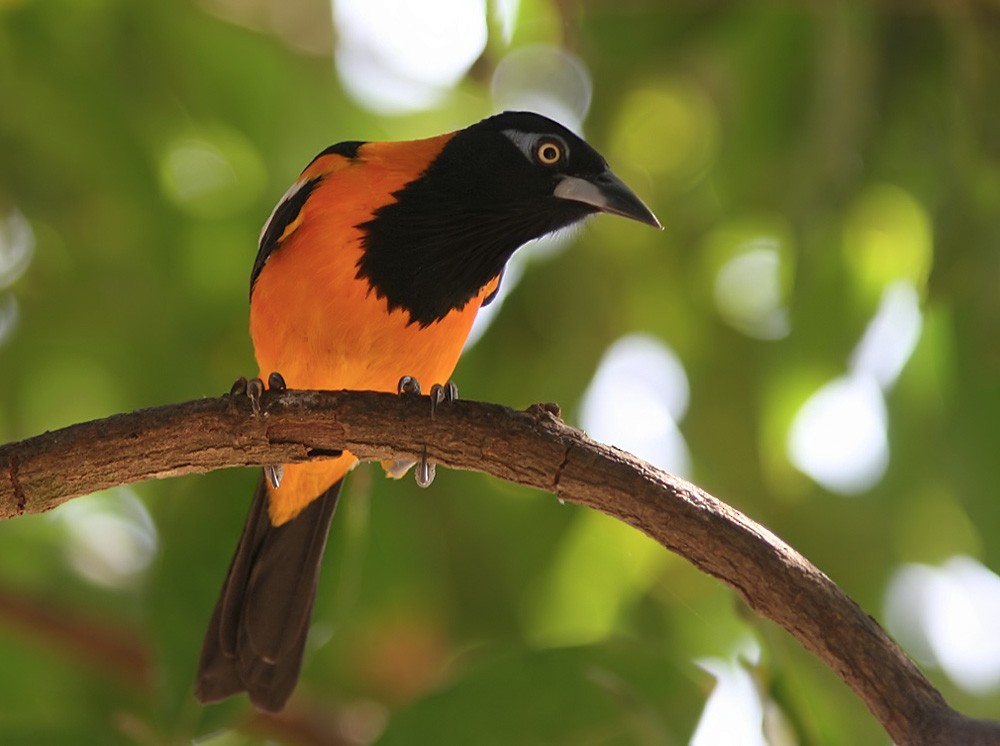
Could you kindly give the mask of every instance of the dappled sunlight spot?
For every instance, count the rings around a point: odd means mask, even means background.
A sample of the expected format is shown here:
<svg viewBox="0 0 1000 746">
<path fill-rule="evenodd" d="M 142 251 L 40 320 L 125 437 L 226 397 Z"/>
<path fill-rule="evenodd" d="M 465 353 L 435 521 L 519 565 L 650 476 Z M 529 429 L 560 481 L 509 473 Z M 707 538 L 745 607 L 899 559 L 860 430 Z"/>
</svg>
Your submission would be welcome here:
<svg viewBox="0 0 1000 746">
<path fill-rule="evenodd" d="M 783 292 L 781 278 L 781 256 L 778 251 L 778 240 L 771 237 L 759 237 L 748 242 L 743 250 L 723 265 L 717 273 L 714 288 L 715 305 L 723 319 L 734 328 L 752 337 L 767 340 L 777 340 L 789 334 L 789 318 L 787 309 L 783 303 Z"/>
<path fill-rule="evenodd" d="M 547 647 L 587 644 L 599 641 L 611 634 L 623 608 L 650 587 L 655 580 L 658 571 L 669 558 L 658 543 L 633 528 L 610 517 L 594 511 L 586 511 L 578 514 L 561 539 L 555 559 L 546 573 L 527 593 L 523 603 L 521 617 L 526 637 L 535 645 Z"/>
<path fill-rule="evenodd" d="M 129 587 L 135 583 L 150 564 L 158 545 L 158 535 L 149 512 L 130 488 L 122 487 L 68 502 L 56 509 L 52 515 L 64 528 L 67 534 L 65 553 L 70 566 L 82 577 L 95 584 L 115 588 Z"/>
<path fill-rule="evenodd" d="M 787 336 L 791 328 L 787 302 L 793 275 L 794 252 L 790 228 L 784 218 L 776 214 L 762 213 L 734 217 L 713 228 L 705 237 L 701 252 L 704 282 L 710 287 L 719 316 L 731 327 L 750 337 L 765 340 L 776 340 Z"/>
<path fill-rule="evenodd" d="M 718 116 L 710 99 L 697 87 L 685 81 L 667 80 L 650 87 L 643 87 L 630 92 L 620 106 L 613 137 L 612 153 L 614 162 L 624 171 L 655 174 L 658 183 L 672 185 L 675 190 L 687 189 L 706 173 L 716 154 L 718 143 Z"/>
<path fill-rule="evenodd" d="M 516 27 L 521 5 L 520 0 L 495 0 L 491 5 L 493 12 L 493 16 L 498 26 L 502 42 L 507 46 L 511 43 Z"/>
<path fill-rule="evenodd" d="M 0 219 L 0 291 L 5 290 L 19 279 L 27 269 L 34 255 L 35 247 L 35 235 L 30 223 L 20 211 L 13 209 L 4 218 Z M 0 346 L 9 340 L 16 329 L 20 318 L 20 309 L 17 299 L 10 291 L 0 296 Z"/>
<path fill-rule="evenodd" d="M 360 746 L 364 744 L 374 744 L 385 730 L 389 717 L 389 710 L 384 704 L 373 699 L 356 699 L 352 701 L 346 701 L 338 703 L 338 729 L 348 743 Z"/>
<path fill-rule="evenodd" d="M 484 0 L 427 0 L 423 2 L 400 2 L 396 0 L 333 0 L 333 14 L 337 33 L 336 58 L 338 74 L 349 94 L 367 109 L 386 114 L 403 113 L 431 107 L 460 81 L 485 48 L 487 39 L 486 6 Z"/>
<path fill-rule="evenodd" d="M 220 151 L 208 143 L 195 140 L 186 140 L 175 144 L 166 155 L 164 166 L 164 182 L 170 195 L 180 204 L 193 202 L 213 192 L 223 190 L 236 184 L 236 174 L 231 165 Z"/>
<path fill-rule="evenodd" d="M 583 398 L 579 424 L 591 437 L 630 452 L 661 468 L 683 476 L 690 474 L 690 455 L 685 441 L 677 425 L 686 412 L 689 400 L 689 383 L 682 364 L 670 348 L 654 337 L 642 334 L 633 334 L 621 338 L 607 349 Z"/>
<path fill-rule="evenodd" d="M 0 220 L 0 290 L 7 288 L 20 278 L 29 266 L 34 255 L 35 245 L 35 236 L 30 223 L 22 213 L 16 209 L 10 211 L 7 216 Z"/>
<path fill-rule="evenodd" d="M 925 662 L 936 663 L 957 685 L 974 694 L 983 695 L 1000 691 L 1000 637 L 996 633 L 997 621 L 1000 617 L 1000 577 L 971 557 L 955 556 L 938 566 L 907 564 L 897 569 L 887 588 L 885 602 L 886 623 L 890 631 L 912 655 Z"/>
<path fill-rule="evenodd" d="M 199 217 L 214 218 L 229 215 L 245 207 L 258 197 L 265 183 L 265 169 L 259 153 L 247 139 L 235 131 L 215 128 L 211 130 L 182 135 L 168 145 L 161 157 L 160 180 L 165 195 L 181 208 Z"/>
<path fill-rule="evenodd" d="M 690 746 L 729 746 L 733 744 L 744 746 L 769 746 L 764 734 L 764 702 L 754 679 L 747 667 L 756 663 L 760 656 L 759 646 L 752 639 L 747 642 L 745 655 L 735 654 L 727 658 L 704 658 L 695 661 L 696 665 L 714 677 L 716 683 L 707 699 L 702 713 L 690 742 Z"/>
<path fill-rule="evenodd" d="M 590 107 L 593 87 L 590 74 L 582 60 L 557 46 L 539 44 L 516 49 L 505 56 L 497 66 L 491 82 L 491 94 L 495 106 L 502 110 L 532 110 L 552 118 L 582 135 L 582 124 Z"/>
<path fill-rule="evenodd" d="M 888 419 L 884 395 L 892 388 L 916 347 L 922 328 L 922 315 L 916 290 L 908 281 L 898 281 L 885 287 L 880 305 L 850 357 L 848 374 L 828 383 L 810 397 L 796 415 L 788 436 L 789 457 L 796 467 L 832 492 L 847 495 L 858 494 L 871 488 L 884 476 L 889 460 Z"/>
<path fill-rule="evenodd" d="M 886 184 L 869 187 L 856 200 L 845 222 L 844 231 L 844 250 L 848 267 L 855 275 L 861 287 L 869 292 L 881 293 L 885 286 L 897 280 L 906 280 L 921 293 L 925 289 L 933 259 L 932 222 L 925 208 L 910 194 L 898 187 Z"/>
<path fill-rule="evenodd" d="M 922 317 L 917 292 L 908 280 L 893 282 L 884 291 L 879 308 L 852 354 L 850 366 L 853 371 L 872 376 L 885 391 L 893 386 L 915 348 L 920 336 L 922 325 Z"/>
<path fill-rule="evenodd" d="M 886 407 L 881 390 L 873 377 L 855 374 L 837 378 L 822 387 L 809 398 L 796 414 L 789 432 L 787 445 L 789 456 L 794 466 L 830 491 L 844 495 L 854 495 L 868 490 L 882 478 L 887 467 L 889 456 Z"/>
</svg>

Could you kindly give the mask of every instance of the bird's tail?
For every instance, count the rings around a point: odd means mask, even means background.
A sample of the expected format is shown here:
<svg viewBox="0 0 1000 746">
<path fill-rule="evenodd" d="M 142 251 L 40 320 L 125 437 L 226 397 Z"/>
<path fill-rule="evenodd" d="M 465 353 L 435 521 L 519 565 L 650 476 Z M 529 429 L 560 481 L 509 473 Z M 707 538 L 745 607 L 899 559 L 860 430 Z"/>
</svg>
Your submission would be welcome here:
<svg viewBox="0 0 1000 746">
<path fill-rule="evenodd" d="M 335 483 L 293 519 L 279 526 L 273 526 L 268 514 L 268 489 L 262 476 L 253 500 L 244 530 L 210 622 L 200 656 L 195 693 L 200 702 L 214 702 L 246 690 L 253 704 L 260 709 L 275 712 L 283 708 L 298 679 L 321 563 L 329 528 L 341 490 L 342 480 Z"/>
</svg>

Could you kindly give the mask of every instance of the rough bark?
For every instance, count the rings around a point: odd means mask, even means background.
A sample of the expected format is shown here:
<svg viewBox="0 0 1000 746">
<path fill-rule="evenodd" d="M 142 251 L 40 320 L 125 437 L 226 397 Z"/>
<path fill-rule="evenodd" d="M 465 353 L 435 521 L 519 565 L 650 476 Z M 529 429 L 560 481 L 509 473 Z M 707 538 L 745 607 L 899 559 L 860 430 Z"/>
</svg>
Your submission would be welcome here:
<svg viewBox="0 0 1000 746">
<path fill-rule="evenodd" d="M 361 459 L 418 459 L 424 447 L 431 461 L 448 468 L 478 471 L 555 493 L 561 499 L 600 510 L 636 528 L 735 589 L 755 612 L 778 623 L 839 675 L 855 691 L 897 744 L 1000 744 L 1000 723 L 970 719 L 952 710 L 941 695 L 884 631 L 826 576 L 770 531 L 692 484 L 662 472 L 628 454 L 597 442 L 559 420 L 553 405 L 536 405 L 523 412 L 485 403 L 461 401 L 442 407 L 432 419 L 428 399 L 366 392 L 266 391 L 256 414 L 245 396 L 200 400 L 134 412 L 65 428 L 0 448 L 0 518 L 48 510 L 73 497 L 116 485 L 228 467 L 297 462 L 348 448 Z"/>
</svg>

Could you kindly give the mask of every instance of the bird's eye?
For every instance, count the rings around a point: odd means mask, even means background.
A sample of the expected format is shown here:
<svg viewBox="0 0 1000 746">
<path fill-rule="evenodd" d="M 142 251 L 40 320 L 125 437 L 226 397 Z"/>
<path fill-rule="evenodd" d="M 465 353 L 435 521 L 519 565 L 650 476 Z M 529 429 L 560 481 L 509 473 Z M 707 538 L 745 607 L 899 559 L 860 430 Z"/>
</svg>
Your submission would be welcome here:
<svg viewBox="0 0 1000 746">
<path fill-rule="evenodd" d="M 541 141 L 536 147 L 535 154 L 537 161 L 544 166 L 552 166 L 557 164 L 563 159 L 564 151 L 562 144 L 555 140 L 547 139 Z"/>
</svg>

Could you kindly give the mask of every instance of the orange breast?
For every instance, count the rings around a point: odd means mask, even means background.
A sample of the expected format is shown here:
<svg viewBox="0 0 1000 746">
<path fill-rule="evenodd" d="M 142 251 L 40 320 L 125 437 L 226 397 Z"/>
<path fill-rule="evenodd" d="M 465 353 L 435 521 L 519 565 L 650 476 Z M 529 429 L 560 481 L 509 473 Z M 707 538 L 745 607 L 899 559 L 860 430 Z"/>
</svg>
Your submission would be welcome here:
<svg viewBox="0 0 1000 746">
<path fill-rule="evenodd" d="M 250 328 L 261 377 L 280 371 L 290 388 L 395 391 L 401 376 L 414 375 L 426 391 L 433 383 L 445 383 L 452 373 L 481 302 L 497 284 L 495 279 L 467 304 L 425 328 L 409 323 L 409 315 L 399 308 L 390 312 L 386 300 L 377 296 L 366 279 L 356 279 L 362 234 L 356 226 L 370 219 L 375 210 L 391 201 L 392 195 L 422 172 L 451 135 L 413 143 L 384 143 L 363 145 L 356 160 L 333 155 L 313 163 L 302 176 L 309 179 L 333 167 L 312 194 L 257 278 L 251 301 Z M 357 463 L 355 457 L 347 452 L 339 459 L 299 465 L 286 465 L 281 486 L 270 494 L 270 516 L 275 525 L 289 520 Z"/>
</svg>

